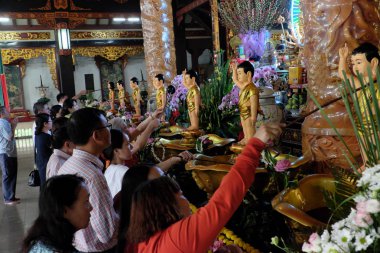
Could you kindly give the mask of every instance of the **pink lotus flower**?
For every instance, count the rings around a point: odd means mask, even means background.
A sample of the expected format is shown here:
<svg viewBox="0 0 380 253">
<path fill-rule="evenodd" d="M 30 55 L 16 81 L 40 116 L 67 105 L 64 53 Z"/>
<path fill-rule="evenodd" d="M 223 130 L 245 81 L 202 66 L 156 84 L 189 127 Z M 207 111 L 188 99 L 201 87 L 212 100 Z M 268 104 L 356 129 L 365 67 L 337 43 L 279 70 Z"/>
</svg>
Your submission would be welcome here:
<svg viewBox="0 0 380 253">
<path fill-rule="evenodd" d="M 283 172 L 290 168 L 291 166 L 291 162 L 287 159 L 282 160 L 278 161 L 275 167 L 274 166 L 275 171 L 279 172 Z"/>
</svg>

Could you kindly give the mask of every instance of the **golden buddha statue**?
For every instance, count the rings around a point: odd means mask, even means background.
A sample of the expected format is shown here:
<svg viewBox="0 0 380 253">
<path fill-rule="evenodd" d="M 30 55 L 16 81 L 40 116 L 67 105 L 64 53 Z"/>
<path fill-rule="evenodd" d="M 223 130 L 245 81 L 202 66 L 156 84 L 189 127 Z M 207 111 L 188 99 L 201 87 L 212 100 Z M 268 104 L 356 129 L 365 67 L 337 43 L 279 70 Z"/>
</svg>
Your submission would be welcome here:
<svg viewBox="0 0 380 253">
<path fill-rule="evenodd" d="M 126 106 L 126 95 L 124 87 L 124 82 L 121 80 L 120 79 L 117 83 L 118 91 L 118 97 L 120 105 L 120 108 L 125 108 Z"/>
<path fill-rule="evenodd" d="M 186 130 L 198 130 L 199 128 L 199 110 L 201 102 L 201 96 L 199 87 L 196 81 L 198 77 L 197 73 L 193 70 L 185 71 L 187 70 L 183 71 L 183 81 L 184 85 L 188 90 L 186 99 L 190 121 L 190 127 Z"/>
<path fill-rule="evenodd" d="M 236 64 L 233 65 L 233 80 L 240 90 L 239 95 L 239 102 L 238 104 L 240 112 L 240 117 L 243 129 L 244 134 L 244 138 L 238 143 L 241 145 L 245 145 L 251 137 L 252 138 L 256 131 L 256 124 L 258 112 L 260 111 L 259 98 L 259 89 L 252 83 L 252 79 L 254 72 L 254 68 L 250 62 L 246 61 L 238 65 Z"/>
<path fill-rule="evenodd" d="M 153 81 L 153 85 L 156 90 L 156 109 L 160 109 L 164 112 L 161 120 L 164 120 L 165 118 L 166 97 L 166 90 L 164 84 L 164 76 L 161 74 L 157 74 L 154 79 Z"/>
<path fill-rule="evenodd" d="M 130 81 L 130 86 L 132 90 L 132 97 L 136 114 L 135 115 L 136 117 L 140 117 L 141 115 L 141 100 L 142 100 L 139 87 L 138 86 L 138 79 L 135 77 L 133 77 Z"/>
</svg>

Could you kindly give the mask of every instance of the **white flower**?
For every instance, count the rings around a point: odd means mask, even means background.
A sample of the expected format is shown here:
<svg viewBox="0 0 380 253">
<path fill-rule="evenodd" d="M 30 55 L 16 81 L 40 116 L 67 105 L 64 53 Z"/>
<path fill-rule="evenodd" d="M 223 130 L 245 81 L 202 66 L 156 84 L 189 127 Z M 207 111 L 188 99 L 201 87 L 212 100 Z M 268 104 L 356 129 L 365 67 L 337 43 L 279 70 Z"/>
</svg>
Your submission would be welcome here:
<svg viewBox="0 0 380 253">
<path fill-rule="evenodd" d="M 341 229 L 345 226 L 345 220 L 341 220 L 337 222 L 332 225 L 332 229 L 335 231 L 339 231 Z"/>
<path fill-rule="evenodd" d="M 370 199 L 365 202 L 366 204 L 366 211 L 370 213 L 376 213 L 380 212 L 380 202 L 378 200 L 374 199 Z"/>
<path fill-rule="evenodd" d="M 313 251 L 313 245 L 309 243 L 305 242 L 302 246 L 302 250 L 303 252 L 312 253 L 316 251 Z"/>
<path fill-rule="evenodd" d="M 349 251 L 349 244 L 353 238 L 352 233 L 353 232 L 348 229 L 344 228 L 344 229 L 337 231 L 337 233 L 332 234 L 332 240 L 336 242 L 343 250 L 348 251 Z"/>
<path fill-rule="evenodd" d="M 374 237 L 372 234 L 368 235 L 367 236 L 364 230 L 362 230 L 355 234 L 355 243 L 354 241 L 355 250 L 358 251 L 366 250 L 373 242 L 374 241 Z"/>
<path fill-rule="evenodd" d="M 330 239 L 330 235 L 328 230 L 324 230 L 321 236 L 321 243 L 322 245 L 327 243 L 327 241 L 328 243 Z"/>
<path fill-rule="evenodd" d="M 323 246 L 323 249 L 322 253 L 342 253 L 342 249 L 337 245 L 331 242 L 328 243 Z"/>
<path fill-rule="evenodd" d="M 367 198 L 363 195 L 359 193 L 360 194 L 358 194 L 354 197 L 354 201 L 357 203 L 365 201 Z"/>
</svg>

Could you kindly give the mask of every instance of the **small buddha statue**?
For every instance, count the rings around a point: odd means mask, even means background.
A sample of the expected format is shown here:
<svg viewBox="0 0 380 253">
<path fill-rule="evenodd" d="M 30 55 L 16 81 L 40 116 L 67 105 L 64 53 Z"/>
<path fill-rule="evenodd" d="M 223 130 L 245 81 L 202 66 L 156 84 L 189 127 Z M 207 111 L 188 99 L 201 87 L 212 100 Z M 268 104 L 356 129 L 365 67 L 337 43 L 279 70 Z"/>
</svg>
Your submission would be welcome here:
<svg viewBox="0 0 380 253">
<path fill-rule="evenodd" d="M 135 77 L 134 77 L 130 79 L 130 85 L 132 92 L 132 97 L 136 114 L 135 115 L 136 117 L 140 117 L 141 115 L 141 107 L 140 109 L 142 99 L 141 97 L 140 90 L 138 84 L 139 82 L 137 78 Z"/>
<path fill-rule="evenodd" d="M 238 105 L 240 113 L 240 117 L 243 129 L 244 134 L 244 138 L 238 143 L 241 145 L 245 145 L 251 137 L 252 138 L 256 131 L 256 124 L 258 112 L 260 112 L 259 97 L 259 89 L 253 84 L 252 79 L 254 72 L 254 68 L 249 61 L 244 61 L 238 65 L 233 63 L 233 80 L 240 90 L 239 93 L 239 100 Z"/>
<path fill-rule="evenodd" d="M 184 70 L 183 73 L 183 83 L 184 85 L 188 90 L 186 99 L 188 110 L 190 121 L 190 127 L 186 130 L 198 130 L 199 128 L 199 110 L 201 102 L 201 98 L 200 89 L 197 83 L 198 76 L 196 72 L 194 70 L 190 70 L 188 71 Z"/>
<path fill-rule="evenodd" d="M 154 77 L 153 81 L 153 85 L 156 90 L 156 109 L 159 109 L 165 112 L 166 102 L 166 90 L 164 84 L 164 77 L 162 74 L 158 74 Z M 165 115 L 164 113 L 161 120 L 163 120 L 165 119 Z"/>
<path fill-rule="evenodd" d="M 111 108 L 111 112 L 114 112 L 115 110 L 115 86 L 114 82 L 108 81 L 107 85 L 108 87 L 109 92 L 108 97 L 109 95 L 109 101 Z"/>
<path fill-rule="evenodd" d="M 369 75 L 368 70 L 370 70 L 375 83 L 374 86 L 377 101 L 380 101 L 380 90 L 377 83 L 376 76 L 376 71 L 379 65 L 380 60 L 379 49 L 374 45 L 370 43 L 363 43 L 353 50 L 351 56 L 352 69 L 354 73 L 352 74 L 348 66 L 347 61 L 349 50 L 346 43 L 339 51 L 339 75 L 342 80 L 344 80 L 344 72 L 348 80 L 353 80 L 352 86 L 356 88 L 362 87 L 358 75 L 358 74 L 362 77 L 365 84 L 369 83 Z M 361 115 L 363 115 L 363 125 L 365 129 L 361 129 L 361 125 L 356 119 L 356 124 L 358 128 L 360 137 L 363 140 L 359 144 L 363 161 L 363 167 L 360 169 L 364 169 L 368 160 L 367 156 L 362 145 L 364 142 L 363 130 L 374 133 L 371 123 L 368 116 L 368 106 L 366 102 L 365 95 L 366 93 L 370 101 L 372 101 L 370 88 L 367 84 L 362 91 L 358 91 L 357 96 Z"/>
<path fill-rule="evenodd" d="M 124 82 L 121 80 L 120 79 L 117 83 L 118 93 L 118 97 L 120 105 L 120 108 L 125 108 L 126 106 L 126 93 L 124 87 Z"/>
</svg>

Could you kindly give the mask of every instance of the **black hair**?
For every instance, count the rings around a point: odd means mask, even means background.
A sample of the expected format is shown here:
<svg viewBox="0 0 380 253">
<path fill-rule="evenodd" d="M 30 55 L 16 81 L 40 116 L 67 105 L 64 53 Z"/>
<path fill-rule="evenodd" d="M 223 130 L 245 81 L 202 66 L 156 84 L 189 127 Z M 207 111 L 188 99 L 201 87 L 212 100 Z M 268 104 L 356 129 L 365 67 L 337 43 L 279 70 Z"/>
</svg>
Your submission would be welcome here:
<svg viewBox="0 0 380 253">
<path fill-rule="evenodd" d="M 34 103 L 33 107 L 33 111 L 35 115 L 36 115 L 42 111 L 43 111 L 44 107 L 47 103 L 45 102 L 37 102 L 35 103 Z"/>
<path fill-rule="evenodd" d="M 122 180 L 121 199 L 120 213 L 119 232 L 118 237 L 117 252 L 120 253 L 124 252 L 124 248 L 126 244 L 126 235 L 129 225 L 130 221 L 130 217 L 132 198 L 134 192 L 143 182 L 147 181 L 150 171 L 154 164 L 139 164 L 131 167 L 124 175 Z"/>
<path fill-rule="evenodd" d="M 161 80 L 164 82 L 165 82 L 163 74 L 158 74 L 154 77 L 158 79 L 158 81 L 162 81 Z"/>
<path fill-rule="evenodd" d="M 72 114 L 69 120 L 68 125 L 68 132 L 70 139 L 74 144 L 79 145 L 84 145 L 88 143 L 89 139 L 94 131 L 98 128 L 102 126 L 101 123 L 101 116 L 105 116 L 101 110 L 94 108 L 84 108 L 76 111 Z"/>
<path fill-rule="evenodd" d="M 368 42 L 361 44 L 356 48 L 352 51 L 352 55 L 361 54 L 365 54 L 366 58 L 368 62 L 371 62 L 373 58 L 377 58 L 380 62 L 379 50 L 376 46 Z"/>
<path fill-rule="evenodd" d="M 24 253 L 28 252 L 36 241 L 39 241 L 50 246 L 59 252 L 74 252 L 75 250 L 72 244 L 74 235 L 76 228 L 66 219 L 64 217 L 65 208 L 72 206 L 78 198 L 79 193 L 83 183 L 84 183 L 84 179 L 75 175 L 66 174 L 53 177 L 47 180 L 41 191 L 39 198 L 39 215 L 23 240 L 22 251 Z"/>
<path fill-rule="evenodd" d="M 110 86 L 110 89 L 113 90 L 115 89 L 115 85 L 114 82 L 108 82 Z"/>
<path fill-rule="evenodd" d="M 111 145 L 103 151 L 103 153 L 104 157 L 108 160 L 112 160 L 114 155 L 114 150 L 122 148 L 124 138 L 123 134 L 124 135 L 120 130 L 116 129 L 112 129 L 110 130 L 111 138 Z"/>
<path fill-rule="evenodd" d="M 45 113 L 40 113 L 36 115 L 35 120 L 36 126 L 35 131 L 35 135 L 41 134 L 43 130 L 44 126 L 44 123 L 48 123 L 49 121 L 50 115 Z"/>
<path fill-rule="evenodd" d="M 138 79 L 135 77 L 131 78 L 130 81 L 132 81 L 132 82 L 137 84 L 138 86 L 139 82 Z"/>
<path fill-rule="evenodd" d="M 170 94 L 174 94 L 176 90 L 174 86 L 173 85 L 169 85 L 167 88 L 167 92 Z"/>
<path fill-rule="evenodd" d="M 254 74 L 254 68 L 250 62 L 249 61 L 245 61 L 241 63 L 240 63 L 237 68 L 239 68 L 237 69 L 241 68 L 243 69 L 245 74 L 248 74 L 246 73 L 251 72 L 253 78 Z"/>
<path fill-rule="evenodd" d="M 56 119 L 56 116 L 62 108 L 62 106 L 60 105 L 53 105 L 50 110 L 50 114 L 53 121 L 54 120 Z"/>
<path fill-rule="evenodd" d="M 66 115 L 70 114 L 69 108 L 70 109 L 72 109 L 74 107 L 74 103 L 76 103 L 78 102 L 74 99 L 69 98 L 65 100 L 63 104 L 62 113 L 62 117 L 66 116 Z"/>
<path fill-rule="evenodd" d="M 56 96 L 57 102 L 61 102 L 59 101 L 66 96 L 68 96 L 64 93 L 60 93 Z"/>
<path fill-rule="evenodd" d="M 118 80 L 117 82 L 118 84 L 123 86 L 124 88 L 124 84 L 123 80 Z"/>
<path fill-rule="evenodd" d="M 58 129 L 62 127 L 67 127 L 68 122 L 68 118 L 64 117 L 59 117 L 61 118 L 55 118 L 57 119 L 53 120 L 52 129 L 51 129 L 53 133 L 56 129 Z"/>
<path fill-rule="evenodd" d="M 67 131 L 67 127 L 66 126 L 55 129 L 56 130 L 52 132 L 51 140 L 53 149 L 61 149 L 64 145 L 66 141 L 70 141 L 70 139 Z"/>
<path fill-rule="evenodd" d="M 189 75 L 192 80 L 193 76 L 195 78 L 195 82 L 197 83 L 198 86 L 199 77 L 196 71 L 192 70 L 188 70 L 186 73 L 186 75 Z"/>
</svg>

